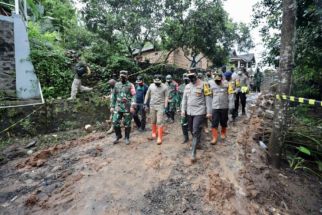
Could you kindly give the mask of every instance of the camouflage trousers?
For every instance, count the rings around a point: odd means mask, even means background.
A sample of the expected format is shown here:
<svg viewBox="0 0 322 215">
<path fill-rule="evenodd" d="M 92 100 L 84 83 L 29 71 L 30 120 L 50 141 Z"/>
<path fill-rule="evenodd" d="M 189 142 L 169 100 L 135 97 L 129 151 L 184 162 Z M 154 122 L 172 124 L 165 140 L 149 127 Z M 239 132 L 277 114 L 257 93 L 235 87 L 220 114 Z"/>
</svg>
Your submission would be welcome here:
<svg viewBox="0 0 322 215">
<path fill-rule="evenodd" d="M 117 112 L 115 111 L 112 118 L 112 121 L 114 128 L 120 128 L 121 126 L 121 122 L 123 118 L 123 123 L 125 128 L 129 128 L 131 127 L 132 115 L 131 113 L 127 112 Z"/>
</svg>

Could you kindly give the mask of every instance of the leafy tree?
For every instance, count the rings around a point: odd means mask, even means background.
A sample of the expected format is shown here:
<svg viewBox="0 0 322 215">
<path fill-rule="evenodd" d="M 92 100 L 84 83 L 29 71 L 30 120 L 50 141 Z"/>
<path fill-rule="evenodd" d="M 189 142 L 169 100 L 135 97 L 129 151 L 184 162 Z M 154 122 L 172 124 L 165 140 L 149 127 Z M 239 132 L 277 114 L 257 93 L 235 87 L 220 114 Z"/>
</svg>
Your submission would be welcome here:
<svg viewBox="0 0 322 215">
<path fill-rule="evenodd" d="M 162 16 L 161 12 L 162 1 L 139 0 L 133 1 L 128 1 L 124 0 L 120 1 L 110 0 L 99 1 L 95 0 L 83 1 L 87 4 L 82 12 L 86 25 L 90 30 L 99 34 L 105 39 L 111 43 L 120 43 L 124 44 L 129 55 L 132 56 L 135 49 L 142 50 L 146 42 L 154 42 L 158 35 L 159 24 L 162 20 Z"/>
<path fill-rule="evenodd" d="M 250 27 L 248 26 L 244 23 L 239 23 L 237 27 L 236 41 L 238 45 L 238 50 L 241 52 L 245 52 L 252 48 L 256 47 L 255 46 L 251 37 L 250 32 Z"/>
</svg>

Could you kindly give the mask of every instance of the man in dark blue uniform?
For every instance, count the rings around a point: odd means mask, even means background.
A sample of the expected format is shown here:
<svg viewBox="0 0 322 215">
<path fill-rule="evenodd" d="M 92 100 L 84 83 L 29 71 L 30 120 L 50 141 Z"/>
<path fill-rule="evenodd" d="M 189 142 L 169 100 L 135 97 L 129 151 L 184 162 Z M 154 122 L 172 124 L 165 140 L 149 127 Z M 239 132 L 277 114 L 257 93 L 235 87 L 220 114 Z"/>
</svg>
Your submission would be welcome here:
<svg viewBox="0 0 322 215">
<path fill-rule="evenodd" d="M 136 109 L 134 114 L 133 115 L 134 120 L 140 132 L 145 130 L 146 122 L 146 111 L 144 107 L 144 99 L 148 89 L 148 87 L 143 81 L 143 80 L 142 76 L 138 76 L 136 82 Z"/>
</svg>

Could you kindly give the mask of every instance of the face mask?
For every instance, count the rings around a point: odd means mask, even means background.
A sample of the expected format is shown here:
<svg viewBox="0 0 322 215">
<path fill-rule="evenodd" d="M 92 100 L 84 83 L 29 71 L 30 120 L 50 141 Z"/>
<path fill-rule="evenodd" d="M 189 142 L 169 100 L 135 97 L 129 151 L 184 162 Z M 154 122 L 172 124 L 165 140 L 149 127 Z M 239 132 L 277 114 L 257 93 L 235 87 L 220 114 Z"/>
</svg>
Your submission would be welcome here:
<svg viewBox="0 0 322 215">
<path fill-rule="evenodd" d="M 210 78 L 211 76 L 211 74 L 207 74 L 207 77 Z"/>
<path fill-rule="evenodd" d="M 191 81 L 188 79 L 184 79 L 184 83 L 187 84 Z"/>
<path fill-rule="evenodd" d="M 121 78 L 122 83 L 125 83 L 127 80 L 127 78 L 123 76 Z"/>
<path fill-rule="evenodd" d="M 167 84 L 168 82 L 170 85 L 171 81 L 172 80 L 167 80 Z"/>
<path fill-rule="evenodd" d="M 231 80 L 231 77 L 226 77 L 226 80 L 229 81 Z"/>
<path fill-rule="evenodd" d="M 159 87 L 161 86 L 161 83 L 155 83 L 156 86 Z"/>
<path fill-rule="evenodd" d="M 143 86 L 143 82 L 142 82 L 138 84 L 141 86 Z"/>
<path fill-rule="evenodd" d="M 219 85 L 221 84 L 221 80 L 215 80 L 215 82 L 218 86 Z"/>
<path fill-rule="evenodd" d="M 193 85 L 196 81 L 198 79 L 194 76 L 190 76 L 189 78 L 192 84 L 193 82 Z"/>
</svg>

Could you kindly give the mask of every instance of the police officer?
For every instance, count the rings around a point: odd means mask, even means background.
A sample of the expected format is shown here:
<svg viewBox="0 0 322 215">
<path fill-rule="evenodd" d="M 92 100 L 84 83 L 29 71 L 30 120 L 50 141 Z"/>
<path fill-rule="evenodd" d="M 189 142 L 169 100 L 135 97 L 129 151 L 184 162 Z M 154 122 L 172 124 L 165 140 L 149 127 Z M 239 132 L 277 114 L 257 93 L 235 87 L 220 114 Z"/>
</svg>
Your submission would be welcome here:
<svg viewBox="0 0 322 215">
<path fill-rule="evenodd" d="M 236 94 L 235 89 L 236 85 L 235 81 L 232 77 L 234 73 L 233 68 L 229 71 L 225 72 L 224 77 L 225 75 L 225 80 L 227 81 L 228 85 L 228 97 L 229 103 L 228 102 L 229 115 L 230 113 L 232 117 L 232 121 L 235 121 L 235 117 L 234 113 L 235 105 Z"/>
<path fill-rule="evenodd" d="M 244 68 L 241 69 L 244 71 L 238 71 L 235 81 L 236 83 L 236 97 L 235 104 L 234 117 L 236 118 L 238 115 L 239 106 L 239 102 L 241 102 L 242 108 L 242 115 L 245 115 L 246 113 L 246 109 L 245 111 L 246 105 L 246 94 L 248 93 L 249 87 L 249 79 L 246 74 L 246 69 Z"/>
<path fill-rule="evenodd" d="M 186 114 L 183 116 L 181 116 L 181 125 L 184 138 L 184 141 L 181 143 L 187 143 L 189 140 L 189 134 L 188 119 Z M 179 86 L 178 97 L 178 105 L 180 108 L 181 110 L 181 105 L 182 99 L 184 92 L 184 90 L 187 84 L 189 84 L 190 81 L 187 75 L 187 73 L 184 73 L 183 76 L 183 83 Z"/>
<path fill-rule="evenodd" d="M 146 120 L 146 111 L 144 107 L 144 99 L 148 89 L 148 87 L 143 81 L 143 80 L 142 76 L 138 76 L 136 82 L 136 107 L 135 112 L 133 116 L 135 122 L 140 132 L 145 130 Z"/>
<path fill-rule="evenodd" d="M 168 105 L 168 99 L 169 93 L 168 89 L 166 85 L 162 83 L 162 76 L 158 74 L 154 76 L 154 78 L 153 82 L 149 87 L 145 98 L 144 105 L 145 103 L 145 108 L 150 107 L 151 120 L 152 126 L 152 137 L 147 139 L 152 140 L 153 140 L 157 138 L 157 144 L 160 145 L 162 144 L 163 130 L 163 116 Z"/>
<path fill-rule="evenodd" d="M 171 75 L 167 75 L 166 78 L 166 85 L 169 91 L 168 104 L 167 111 L 166 109 L 166 114 L 168 118 L 168 121 L 173 122 L 174 122 L 175 113 L 176 111 L 178 88 L 178 84 L 173 80 Z"/>
<path fill-rule="evenodd" d="M 74 69 L 75 70 L 75 74 L 74 79 L 72 85 L 71 92 L 71 96 L 67 99 L 70 100 L 75 99 L 78 92 L 88 92 L 92 90 L 92 88 L 84 86 L 81 84 L 83 78 L 90 75 L 91 74 L 91 70 L 89 68 L 85 63 L 81 62 L 80 62 L 78 63 L 77 63 Z"/>
<path fill-rule="evenodd" d="M 218 73 L 214 74 L 214 80 L 209 81 L 210 87 L 212 91 L 212 134 L 213 138 L 211 142 L 213 145 L 217 143 L 218 137 L 218 129 L 219 123 L 221 126 L 221 138 L 223 141 L 226 137 L 226 133 L 228 117 L 228 107 L 229 103 L 228 96 L 228 83 L 226 80 L 222 80 L 222 74 Z"/>
<path fill-rule="evenodd" d="M 206 114 L 207 114 L 207 118 L 211 119 L 211 91 L 208 84 L 197 78 L 197 74 L 195 73 L 195 69 L 191 69 L 188 74 L 190 82 L 185 88 L 182 101 L 181 114 L 183 118 L 186 114 L 188 117 L 189 127 L 193 137 L 192 144 L 192 151 L 191 160 L 193 163 L 196 159 L 196 147 L 200 144 L 201 134 L 202 129 L 204 122 Z"/>
<path fill-rule="evenodd" d="M 116 83 L 114 91 L 112 95 L 111 109 L 111 113 L 113 113 L 113 117 L 112 119 L 115 132 L 116 138 L 113 142 L 115 144 L 122 138 L 121 127 L 121 121 L 124 117 L 123 121 L 125 129 L 125 144 L 129 145 L 130 141 L 131 123 L 132 118 L 131 113 L 134 113 L 134 109 L 136 104 L 135 98 L 135 94 L 136 94 L 134 85 L 128 81 L 128 72 L 124 70 L 120 70 L 120 81 Z"/>
</svg>

